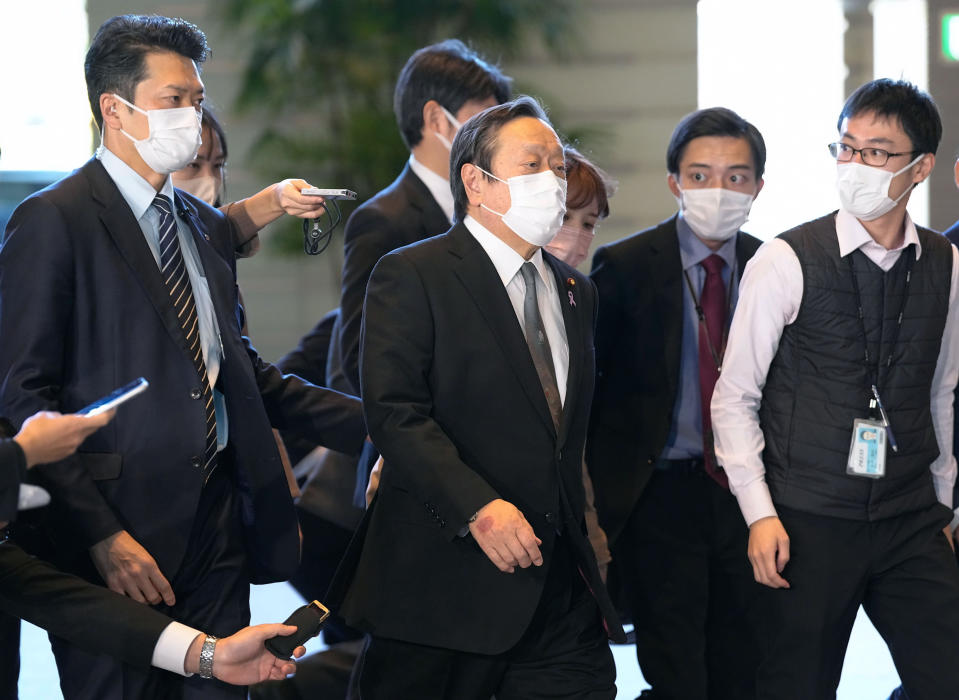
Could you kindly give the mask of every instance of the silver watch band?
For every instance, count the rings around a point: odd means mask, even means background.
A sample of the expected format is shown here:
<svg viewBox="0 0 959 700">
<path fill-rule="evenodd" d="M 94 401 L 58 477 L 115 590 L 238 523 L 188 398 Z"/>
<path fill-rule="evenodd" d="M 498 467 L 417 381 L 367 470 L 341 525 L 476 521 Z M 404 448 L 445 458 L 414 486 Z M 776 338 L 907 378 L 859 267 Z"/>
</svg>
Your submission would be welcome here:
<svg viewBox="0 0 959 700">
<path fill-rule="evenodd" d="M 218 638 L 211 635 L 206 635 L 201 649 L 199 661 L 199 674 L 202 678 L 207 679 L 213 678 L 213 664 L 215 648 Z"/>
</svg>

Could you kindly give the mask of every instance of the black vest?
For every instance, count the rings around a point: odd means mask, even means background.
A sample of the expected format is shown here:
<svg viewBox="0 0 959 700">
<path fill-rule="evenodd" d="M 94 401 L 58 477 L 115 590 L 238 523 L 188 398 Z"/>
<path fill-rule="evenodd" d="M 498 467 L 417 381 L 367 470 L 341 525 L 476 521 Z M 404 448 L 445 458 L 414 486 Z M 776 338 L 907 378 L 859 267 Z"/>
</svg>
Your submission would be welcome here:
<svg viewBox="0 0 959 700">
<path fill-rule="evenodd" d="M 939 453 L 930 411 L 930 393 L 948 308 L 952 265 L 952 246 L 942 235 L 917 227 L 922 255 L 914 262 L 898 342 L 892 347 L 904 294 L 909 261 L 915 257 L 915 245 L 905 249 L 891 270 L 885 273 L 857 249 L 850 255 L 861 294 L 871 367 L 867 367 L 853 276 L 847 258 L 840 258 L 834 213 L 783 233 L 780 237 L 794 249 L 803 271 L 803 296 L 796 320 L 784 330 L 763 391 L 759 417 L 765 440 L 764 460 L 767 483 L 775 504 L 817 514 L 860 520 L 875 520 L 931 506 L 937 500 L 929 467 Z M 887 448 L 886 477 L 876 480 L 846 475 L 846 465 L 855 418 L 868 418 L 871 378 L 875 377 L 899 447 L 898 454 Z"/>
</svg>

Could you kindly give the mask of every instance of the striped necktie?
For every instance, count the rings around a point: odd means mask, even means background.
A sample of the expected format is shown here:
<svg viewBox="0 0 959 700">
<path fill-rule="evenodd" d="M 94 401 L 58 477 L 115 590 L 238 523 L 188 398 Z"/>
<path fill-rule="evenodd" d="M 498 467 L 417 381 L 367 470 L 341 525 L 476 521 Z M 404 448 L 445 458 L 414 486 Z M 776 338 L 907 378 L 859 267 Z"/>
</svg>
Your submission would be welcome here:
<svg viewBox="0 0 959 700">
<path fill-rule="evenodd" d="M 160 270 L 181 326 L 184 332 L 191 357 L 200 381 L 200 395 L 195 397 L 201 399 L 205 405 L 206 427 L 206 441 L 203 468 L 207 476 L 216 467 L 217 435 L 215 409 L 212 391 L 203 358 L 197 312 L 189 276 L 178 239 L 178 229 L 169 199 L 162 195 L 157 195 L 152 204 L 159 214 L 159 232 Z"/>
</svg>

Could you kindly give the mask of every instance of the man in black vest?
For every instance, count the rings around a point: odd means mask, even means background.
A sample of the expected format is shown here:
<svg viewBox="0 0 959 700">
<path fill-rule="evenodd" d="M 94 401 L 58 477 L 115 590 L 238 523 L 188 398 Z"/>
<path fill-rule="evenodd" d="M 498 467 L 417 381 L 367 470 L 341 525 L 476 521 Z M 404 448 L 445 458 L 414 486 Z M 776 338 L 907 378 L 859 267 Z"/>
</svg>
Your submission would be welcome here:
<svg viewBox="0 0 959 700">
<path fill-rule="evenodd" d="M 906 691 L 913 698 L 952 700 L 959 695 L 956 632 L 959 627 L 959 576 L 948 537 L 956 464 L 951 452 L 953 393 L 957 378 L 957 277 L 959 254 L 942 236 L 914 224 L 905 210 L 911 190 L 931 174 L 941 134 L 941 120 L 931 97 L 904 81 L 877 80 L 863 85 L 849 97 L 838 119 L 839 140 L 828 147 L 836 159 L 840 210 L 802 225 L 763 246 L 746 268 L 722 373 L 711 404 L 717 454 L 750 529 L 748 555 L 760 588 L 762 659 L 757 677 L 758 698 L 834 698 L 849 635 L 860 604 L 888 644 Z"/>
<path fill-rule="evenodd" d="M 668 187 L 679 203 L 679 212 L 656 226 L 596 251 L 592 274 L 600 299 L 596 336 L 597 380 L 587 452 L 601 522 L 613 542 L 614 564 L 622 580 L 636 630 L 636 652 L 645 679 L 653 686 L 642 698 L 752 699 L 757 653 L 753 628 L 742 621 L 755 584 L 743 555 L 748 531 L 706 444 L 708 408 L 743 267 L 761 242 L 740 230 L 761 187 L 766 153 L 763 137 L 755 127 L 727 108 L 710 108 L 689 114 L 677 124 L 667 150 Z"/>
</svg>

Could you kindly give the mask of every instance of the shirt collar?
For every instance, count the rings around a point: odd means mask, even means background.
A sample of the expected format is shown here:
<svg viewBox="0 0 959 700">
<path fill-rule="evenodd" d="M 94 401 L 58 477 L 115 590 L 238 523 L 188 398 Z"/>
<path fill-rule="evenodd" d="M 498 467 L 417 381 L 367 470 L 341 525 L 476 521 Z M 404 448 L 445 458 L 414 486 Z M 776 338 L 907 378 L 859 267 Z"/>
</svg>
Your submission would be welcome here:
<svg viewBox="0 0 959 700">
<path fill-rule="evenodd" d="M 836 216 L 835 223 L 840 252 L 840 257 L 844 257 L 858 249 L 872 247 L 885 249 L 875 241 L 859 220 L 850 213 L 840 208 Z M 921 257 L 921 245 L 915 225 L 907 211 L 904 220 L 904 239 L 903 244 L 890 252 L 901 251 L 913 243 L 916 247 L 916 261 Z"/>
<path fill-rule="evenodd" d="M 470 215 L 467 215 L 462 222 L 484 250 L 492 262 L 505 288 L 527 260 Z M 543 258 L 541 249 L 537 249 L 529 261 L 533 264 L 544 283 L 549 286 L 549 275 L 546 264 Z"/>
<path fill-rule="evenodd" d="M 97 157 L 117 187 L 136 218 L 139 221 L 149 209 L 158 192 L 141 176 L 137 173 L 126 163 L 106 147 L 102 147 L 97 150 Z M 173 203 L 173 187 L 171 179 L 168 175 L 159 193 L 167 197 Z"/>
<path fill-rule="evenodd" d="M 410 168 L 425 185 L 450 222 L 453 223 L 454 213 L 454 199 L 449 181 L 431 170 L 421 163 L 411 153 L 409 161 Z"/>
<path fill-rule="evenodd" d="M 724 261 L 729 269 L 733 269 L 736 261 L 736 244 L 738 233 L 729 238 L 716 252 L 712 250 L 698 238 L 680 213 L 677 218 L 676 223 L 677 233 L 683 270 L 688 270 L 694 267 L 713 254 L 719 255 Z"/>
</svg>

